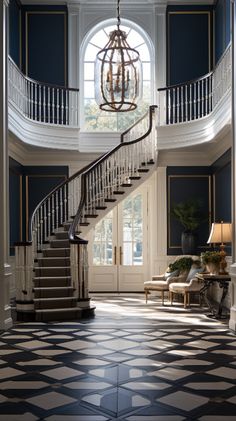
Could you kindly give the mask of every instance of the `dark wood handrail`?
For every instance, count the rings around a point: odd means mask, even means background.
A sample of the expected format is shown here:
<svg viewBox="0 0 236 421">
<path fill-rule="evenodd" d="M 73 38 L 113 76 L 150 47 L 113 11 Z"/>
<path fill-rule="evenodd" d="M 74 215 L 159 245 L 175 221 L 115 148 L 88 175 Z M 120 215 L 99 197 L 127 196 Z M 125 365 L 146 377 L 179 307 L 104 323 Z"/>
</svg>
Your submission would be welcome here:
<svg viewBox="0 0 236 421">
<path fill-rule="evenodd" d="M 33 79 L 25 75 L 19 68 L 14 61 L 9 55 L 8 57 L 9 61 L 11 61 L 15 67 L 16 67 L 18 72 L 22 75 L 22 77 L 28 81 L 38 85 L 52 88 L 57 89 L 66 90 L 70 91 L 79 92 L 79 89 L 75 88 L 72 88 L 64 86 L 57 85 L 51 84 L 44 82 L 40 82 Z"/>
<path fill-rule="evenodd" d="M 123 143 L 124 142 L 124 138 L 127 133 L 131 131 L 133 127 L 134 127 L 138 124 L 145 118 L 146 118 L 149 112 L 148 110 L 143 116 L 139 119 L 131 126 L 124 132 L 121 134 L 121 138 L 120 143 Z"/>
<path fill-rule="evenodd" d="M 110 151 L 100 158 L 85 171 L 83 173 L 81 177 L 81 199 L 77 213 L 69 229 L 69 239 L 71 243 L 80 243 L 85 241 L 75 236 L 76 228 L 78 224 L 80 216 L 82 212 L 85 201 L 86 195 L 86 178 L 87 174 L 93 170 L 97 166 L 104 161 L 115 152 L 124 146 L 137 143 L 139 142 L 149 135 L 152 129 L 153 125 L 153 121 L 152 116 L 154 111 L 157 106 L 153 105 L 149 107 L 149 126 L 147 132 L 138 138 L 129 142 L 121 142 Z M 124 132 L 127 134 L 134 126 L 134 125 Z M 141 120 L 140 118 L 136 124 Z M 122 133 L 121 138 L 122 140 Z"/>
<path fill-rule="evenodd" d="M 173 85 L 169 85 L 169 86 L 163 88 L 159 88 L 158 91 L 159 92 L 167 90 L 171 90 L 177 88 L 190 85 L 203 80 L 206 79 L 213 74 L 213 71 L 210 72 L 199 78 L 193 79 L 189 81 Z"/>
</svg>

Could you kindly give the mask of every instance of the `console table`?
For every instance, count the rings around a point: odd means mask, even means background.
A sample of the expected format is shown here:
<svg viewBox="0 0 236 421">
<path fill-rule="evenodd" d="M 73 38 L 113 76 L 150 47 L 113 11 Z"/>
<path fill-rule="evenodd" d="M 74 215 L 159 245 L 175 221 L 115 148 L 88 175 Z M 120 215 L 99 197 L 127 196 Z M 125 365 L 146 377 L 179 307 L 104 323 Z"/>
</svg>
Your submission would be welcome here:
<svg viewBox="0 0 236 421">
<path fill-rule="evenodd" d="M 229 275 L 211 274 L 209 274 L 201 273 L 196 275 L 198 279 L 204 281 L 204 284 L 200 291 L 200 299 L 204 298 L 204 299 L 212 314 L 212 316 L 218 319 L 223 318 L 222 314 L 223 304 L 224 298 L 225 298 L 228 291 L 229 283 L 231 279 Z M 209 287 L 215 283 L 218 283 L 221 289 L 222 287 L 222 293 L 220 301 L 218 308 L 218 310 L 214 309 L 214 308 L 211 303 L 207 296 L 208 289 L 211 288 Z"/>
</svg>

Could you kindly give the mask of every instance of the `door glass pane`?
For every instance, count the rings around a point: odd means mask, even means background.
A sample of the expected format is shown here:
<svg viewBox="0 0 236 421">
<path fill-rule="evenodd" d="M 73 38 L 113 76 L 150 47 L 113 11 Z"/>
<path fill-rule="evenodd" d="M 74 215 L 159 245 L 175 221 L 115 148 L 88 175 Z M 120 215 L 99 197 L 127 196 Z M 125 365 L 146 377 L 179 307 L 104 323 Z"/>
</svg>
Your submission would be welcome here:
<svg viewBox="0 0 236 421">
<path fill-rule="evenodd" d="M 143 223 L 142 194 L 136 194 L 125 199 L 123 203 L 123 265 L 131 266 L 132 265 L 137 266 L 143 264 Z"/>
<path fill-rule="evenodd" d="M 112 223 L 113 216 L 112 211 L 102 219 L 95 227 L 94 233 L 93 256 L 93 265 L 97 265 L 97 266 L 101 265 L 103 266 L 108 265 L 112 265 L 112 232 L 113 228 Z"/>
</svg>

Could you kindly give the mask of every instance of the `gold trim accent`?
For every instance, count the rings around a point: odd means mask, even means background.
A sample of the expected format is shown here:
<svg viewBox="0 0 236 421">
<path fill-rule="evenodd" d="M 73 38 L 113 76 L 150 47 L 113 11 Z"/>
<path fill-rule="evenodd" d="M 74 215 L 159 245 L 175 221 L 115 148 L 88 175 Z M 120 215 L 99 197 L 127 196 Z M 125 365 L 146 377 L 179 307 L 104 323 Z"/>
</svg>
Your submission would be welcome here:
<svg viewBox="0 0 236 421">
<path fill-rule="evenodd" d="M 22 175 L 20 175 L 20 241 L 24 240 L 23 239 L 23 220 L 22 222 L 23 216 L 23 195 L 22 186 L 23 188 L 22 183 Z"/>
<path fill-rule="evenodd" d="M 22 13 L 20 8 L 19 13 L 19 66 L 22 71 Z"/>
<path fill-rule="evenodd" d="M 170 16 L 173 15 L 197 14 L 201 15 L 202 14 L 208 15 L 208 72 L 212 71 L 211 70 L 211 34 L 212 30 L 211 19 L 211 11 L 204 11 L 198 10 L 200 11 L 172 11 L 168 12 L 168 36 L 167 43 L 168 55 L 167 53 L 168 60 L 168 64 L 167 62 L 168 68 L 168 79 L 167 83 L 170 84 Z M 199 75 L 202 76 L 204 75 Z"/>
<path fill-rule="evenodd" d="M 215 29 L 215 10 L 213 10 L 212 15 L 212 21 L 213 33 L 212 50 L 213 54 L 212 55 L 213 66 L 214 68 L 216 64 L 215 61 L 215 34 L 216 36 Z"/>
<path fill-rule="evenodd" d="M 25 206 L 26 222 L 26 228 L 25 226 L 26 234 L 26 241 L 28 241 L 28 229 L 29 215 L 29 211 L 28 207 L 29 203 L 29 197 L 28 192 L 29 194 L 28 187 L 28 176 L 26 176 L 25 179 Z"/>
<path fill-rule="evenodd" d="M 68 53 L 67 36 L 67 12 L 65 11 L 26 11 L 25 14 L 25 73 L 27 77 L 28 75 L 28 45 L 28 21 L 29 15 L 37 15 L 35 14 L 41 15 L 45 14 L 64 15 L 64 84 L 66 87 L 67 83 L 67 57 Z"/>
<path fill-rule="evenodd" d="M 211 175 L 206 175 L 202 174 L 196 175 L 192 174 L 194 175 L 185 174 L 187 175 L 182 174 L 180 174 L 175 175 L 168 175 L 168 219 L 167 217 L 168 225 L 168 249 L 177 249 L 181 248 L 181 245 L 173 246 L 171 246 L 171 242 L 170 217 L 170 185 L 171 179 L 176 178 L 208 178 L 208 209 L 209 217 L 208 222 L 209 226 L 209 230 L 210 232 L 211 222 Z M 198 248 L 208 248 L 211 246 L 199 245 Z"/>
</svg>

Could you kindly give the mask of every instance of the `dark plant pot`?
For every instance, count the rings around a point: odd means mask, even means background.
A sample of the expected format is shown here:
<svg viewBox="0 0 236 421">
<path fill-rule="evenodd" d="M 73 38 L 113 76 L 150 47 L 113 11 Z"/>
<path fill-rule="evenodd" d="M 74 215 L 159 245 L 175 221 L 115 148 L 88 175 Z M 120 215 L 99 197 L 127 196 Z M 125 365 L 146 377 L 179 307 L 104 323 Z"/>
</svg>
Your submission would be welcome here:
<svg viewBox="0 0 236 421">
<path fill-rule="evenodd" d="M 181 239 L 182 254 L 187 254 L 191 255 L 196 254 L 196 235 L 189 231 L 184 231 L 186 232 L 182 232 Z"/>
</svg>

